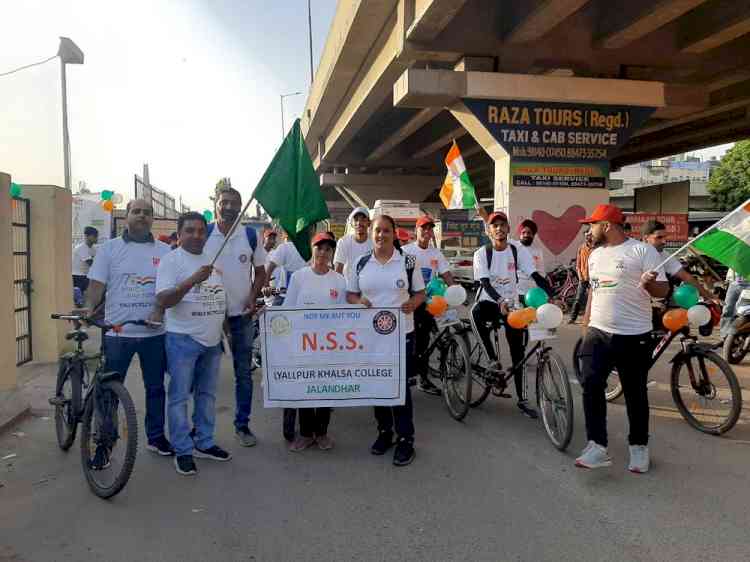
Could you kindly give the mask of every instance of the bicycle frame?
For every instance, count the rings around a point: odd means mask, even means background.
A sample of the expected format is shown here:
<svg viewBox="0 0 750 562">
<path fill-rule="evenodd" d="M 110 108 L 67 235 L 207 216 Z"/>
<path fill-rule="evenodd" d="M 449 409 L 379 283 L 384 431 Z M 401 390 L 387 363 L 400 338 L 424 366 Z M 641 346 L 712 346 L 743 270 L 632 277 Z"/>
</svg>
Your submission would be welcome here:
<svg viewBox="0 0 750 562">
<path fill-rule="evenodd" d="M 443 340 L 445 335 L 448 334 L 453 326 L 445 326 L 445 327 L 438 331 L 438 334 L 430 343 L 423 353 L 417 354 L 416 358 L 417 362 L 423 360 L 428 359 L 434 350 Z M 438 330 L 432 329 L 433 332 Z M 429 363 L 428 368 L 429 370 Z"/>
</svg>

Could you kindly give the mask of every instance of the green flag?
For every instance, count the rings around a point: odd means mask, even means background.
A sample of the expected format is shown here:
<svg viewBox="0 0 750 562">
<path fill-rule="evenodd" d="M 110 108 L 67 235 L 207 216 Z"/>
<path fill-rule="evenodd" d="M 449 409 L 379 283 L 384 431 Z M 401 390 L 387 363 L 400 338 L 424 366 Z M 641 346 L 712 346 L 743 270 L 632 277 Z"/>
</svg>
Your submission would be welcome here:
<svg viewBox="0 0 750 562">
<path fill-rule="evenodd" d="M 301 133 L 300 120 L 297 118 L 290 132 L 284 140 L 254 192 L 255 199 L 262 205 L 266 212 L 284 228 L 300 254 L 307 261 L 311 258 L 310 237 L 310 229 L 316 222 L 329 218 L 330 214 L 320 188 L 319 179 L 314 169 Z"/>
</svg>

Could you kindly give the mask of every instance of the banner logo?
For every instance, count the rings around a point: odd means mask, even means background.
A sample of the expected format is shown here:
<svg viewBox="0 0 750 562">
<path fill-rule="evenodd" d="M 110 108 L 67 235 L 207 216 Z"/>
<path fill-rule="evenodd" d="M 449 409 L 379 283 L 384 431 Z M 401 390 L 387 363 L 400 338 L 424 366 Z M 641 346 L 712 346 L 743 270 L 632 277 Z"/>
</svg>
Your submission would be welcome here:
<svg viewBox="0 0 750 562">
<path fill-rule="evenodd" d="M 373 327 L 378 334 L 387 335 L 393 332 L 396 327 L 396 317 L 391 311 L 380 311 L 373 317 Z"/>
</svg>

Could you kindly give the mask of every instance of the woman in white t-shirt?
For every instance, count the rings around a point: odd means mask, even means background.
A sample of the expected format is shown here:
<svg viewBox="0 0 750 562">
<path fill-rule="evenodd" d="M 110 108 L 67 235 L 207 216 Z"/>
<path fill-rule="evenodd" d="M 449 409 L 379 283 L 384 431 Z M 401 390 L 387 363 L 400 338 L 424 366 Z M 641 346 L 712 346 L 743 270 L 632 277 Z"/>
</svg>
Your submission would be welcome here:
<svg viewBox="0 0 750 562">
<path fill-rule="evenodd" d="M 296 271 L 289 284 L 284 304 L 290 307 L 322 307 L 346 303 L 346 283 L 342 275 L 329 268 L 336 244 L 334 238 L 327 233 L 323 232 L 315 235 L 312 241 L 312 265 Z M 300 434 L 294 439 L 289 448 L 293 452 L 298 452 L 308 448 L 316 443 L 321 450 L 327 450 L 333 448 L 333 441 L 327 434 L 332 408 L 323 407 L 321 408 L 299 408 Z"/>
</svg>

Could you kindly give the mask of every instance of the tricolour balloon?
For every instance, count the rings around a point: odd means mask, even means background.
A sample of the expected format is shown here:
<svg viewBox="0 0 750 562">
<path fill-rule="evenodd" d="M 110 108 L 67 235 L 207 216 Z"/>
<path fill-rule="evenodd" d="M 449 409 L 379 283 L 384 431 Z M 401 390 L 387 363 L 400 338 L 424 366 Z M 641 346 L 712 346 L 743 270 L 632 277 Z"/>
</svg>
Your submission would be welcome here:
<svg viewBox="0 0 750 562">
<path fill-rule="evenodd" d="M 444 296 L 447 289 L 447 284 L 443 280 L 438 277 L 433 277 L 435 278 L 431 279 L 426 288 L 426 294 L 429 296 L 437 295 L 438 296 Z"/>
<path fill-rule="evenodd" d="M 549 303 L 541 305 L 536 311 L 537 321 L 544 329 L 555 329 L 561 325 L 563 318 L 563 313 L 559 306 Z"/>
<path fill-rule="evenodd" d="M 530 307 L 526 307 L 521 311 L 527 324 L 529 324 L 537 320 L 537 309 Z"/>
<path fill-rule="evenodd" d="M 672 332 L 676 332 L 685 326 L 688 321 L 688 315 L 687 310 L 680 308 L 668 310 L 662 318 L 663 325 Z"/>
<path fill-rule="evenodd" d="M 507 320 L 508 325 L 516 329 L 522 329 L 526 327 L 529 323 L 523 310 L 515 310 L 509 313 Z"/>
<path fill-rule="evenodd" d="M 436 295 L 431 298 L 426 307 L 427 311 L 434 316 L 440 316 L 445 313 L 448 308 L 448 304 L 445 298 L 441 296 Z"/>
<path fill-rule="evenodd" d="M 711 313 L 708 307 L 700 303 L 689 308 L 687 312 L 688 323 L 694 328 L 698 328 L 707 324 L 712 321 Z"/>
<path fill-rule="evenodd" d="M 699 292 L 694 286 L 687 283 L 683 283 L 674 291 L 673 298 L 676 304 L 684 309 L 688 309 L 697 304 L 699 300 Z"/>
<path fill-rule="evenodd" d="M 203 214 L 204 219 L 208 222 L 212 222 L 213 218 L 213 213 L 209 210 L 204 210 L 202 214 Z"/>
<path fill-rule="evenodd" d="M 538 308 L 548 302 L 548 296 L 546 292 L 542 289 L 538 287 L 533 287 L 526 293 L 525 298 L 525 302 L 528 307 Z"/>
<path fill-rule="evenodd" d="M 101 202 L 101 207 L 107 212 L 112 212 L 114 205 L 111 200 L 104 200 L 102 201 Z"/>
<path fill-rule="evenodd" d="M 466 290 L 460 285 L 454 285 L 447 288 L 444 297 L 448 304 L 450 306 L 454 307 L 459 306 L 465 302 L 467 297 Z"/>
<path fill-rule="evenodd" d="M 123 201 L 123 197 L 120 193 L 115 193 L 112 197 L 111 199 L 114 204 L 117 205 L 121 204 Z"/>
</svg>

